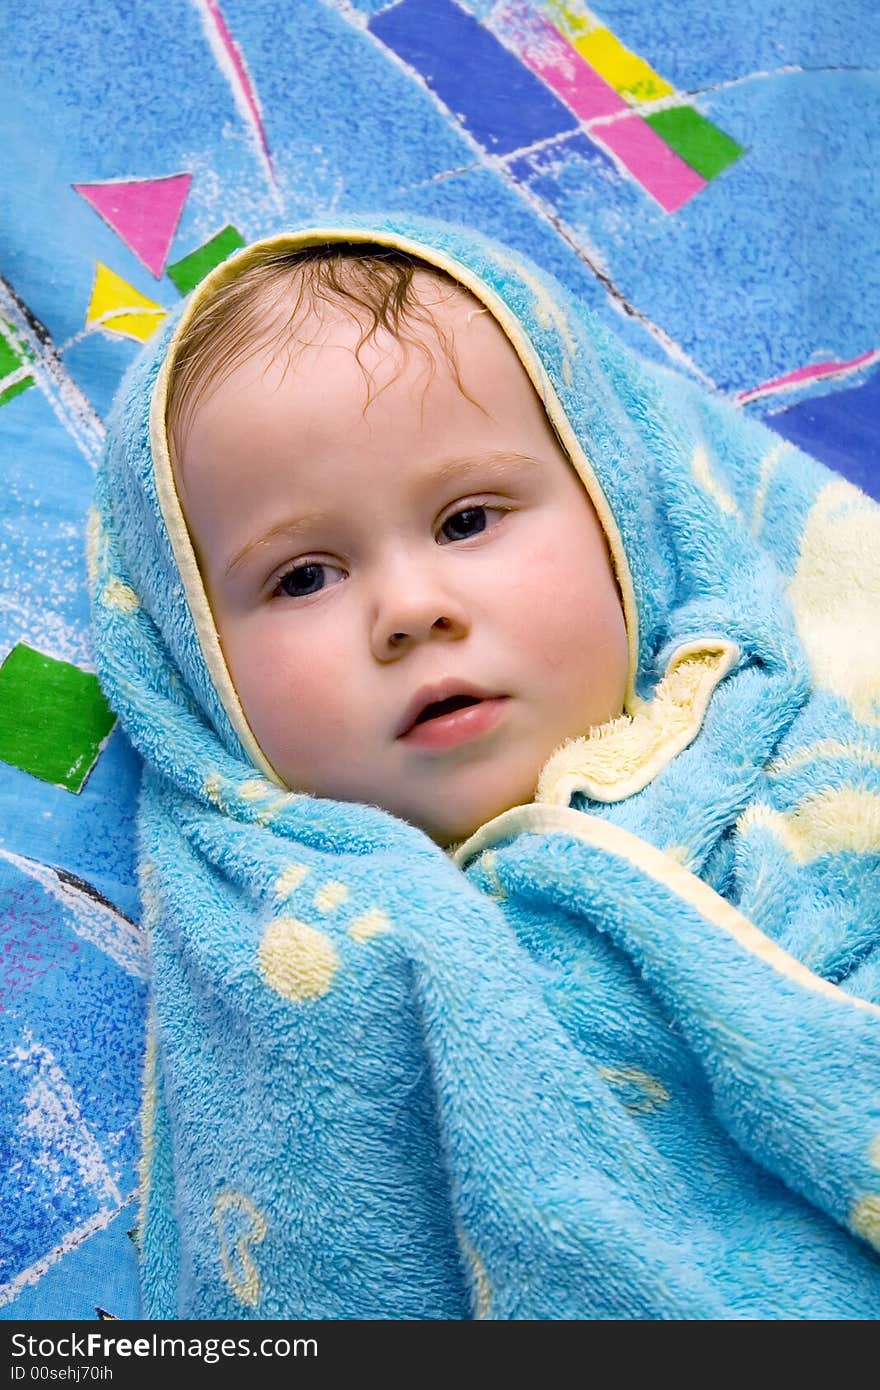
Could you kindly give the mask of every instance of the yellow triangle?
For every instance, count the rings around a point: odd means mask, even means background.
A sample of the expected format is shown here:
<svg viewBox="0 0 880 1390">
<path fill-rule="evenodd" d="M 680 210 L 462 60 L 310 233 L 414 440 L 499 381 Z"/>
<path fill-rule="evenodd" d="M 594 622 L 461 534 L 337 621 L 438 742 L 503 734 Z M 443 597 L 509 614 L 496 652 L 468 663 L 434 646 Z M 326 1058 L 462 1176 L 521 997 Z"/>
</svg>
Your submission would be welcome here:
<svg viewBox="0 0 880 1390">
<path fill-rule="evenodd" d="M 99 325 L 103 331 L 145 341 L 150 338 L 167 314 L 163 306 L 148 298 L 99 261 L 86 318 L 86 325 Z"/>
</svg>

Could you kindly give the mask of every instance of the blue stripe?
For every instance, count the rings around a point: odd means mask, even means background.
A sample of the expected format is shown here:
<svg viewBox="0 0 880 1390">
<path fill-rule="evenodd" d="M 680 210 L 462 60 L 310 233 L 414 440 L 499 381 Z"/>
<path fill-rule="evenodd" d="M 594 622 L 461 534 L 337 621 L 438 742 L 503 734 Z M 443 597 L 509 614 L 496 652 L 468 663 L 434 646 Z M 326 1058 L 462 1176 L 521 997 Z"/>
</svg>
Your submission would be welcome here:
<svg viewBox="0 0 880 1390">
<path fill-rule="evenodd" d="M 864 384 L 800 402 L 786 410 L 765 417 L 765 422 L 780 434 L 814 457 L 836 470 L 869 494 L 880 500 L 880 449 L 878 445 L 877 422 L 880 417 L 880 371 L 875 371 Z"/>
<path fill-rule="evenodd" d="M 476 140 L 491 154 L 504 154 L 579 127 L 576 117 L 540 80 L 475 19 L 450 0 L 405 0 L 399 5 L 375 15 L 368 24 L 372 32 L 419 73 Z"/>
</svg>

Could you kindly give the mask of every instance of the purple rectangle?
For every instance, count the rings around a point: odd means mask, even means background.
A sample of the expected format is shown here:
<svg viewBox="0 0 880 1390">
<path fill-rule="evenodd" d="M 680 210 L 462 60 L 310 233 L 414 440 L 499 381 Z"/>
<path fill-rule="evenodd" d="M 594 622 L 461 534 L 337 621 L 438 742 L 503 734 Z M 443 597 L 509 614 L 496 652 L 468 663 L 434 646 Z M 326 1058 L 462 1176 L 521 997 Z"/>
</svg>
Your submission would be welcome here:
<svg viewBox="0 0 880 1390">
<path fill-rule="evenodd" d="M 399 4 L 378 12 L 368 21 L 371 32 L 417 72 L 486 151 L 502 156 L 577 128 L 577 120 L 566 104 L 487 28 L 452 0 L 404 0 Z"/>
</svg>

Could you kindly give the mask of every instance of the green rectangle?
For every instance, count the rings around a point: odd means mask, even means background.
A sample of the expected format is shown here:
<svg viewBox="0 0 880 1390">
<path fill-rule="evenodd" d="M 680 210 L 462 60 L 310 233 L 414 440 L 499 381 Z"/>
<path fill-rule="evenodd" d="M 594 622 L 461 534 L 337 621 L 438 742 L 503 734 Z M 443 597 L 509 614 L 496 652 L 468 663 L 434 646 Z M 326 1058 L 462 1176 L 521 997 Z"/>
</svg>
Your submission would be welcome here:
<svg viewBox="0 0 880 1390">
<path fill-rule="evenodd" d="M 645 116 L 646 123 L 691 167 L 709 181 L 744 153 L 744 149 L 691 106 L 677 106 Z"/>
<path fill-rule="evenodd" d="M 106 702 L 95 675 L 18 643 L 0 666 L 0 759 L 43 780 L 76 793 L 81 790 L 116 719 Z"/>
<path fill-rule="evenodd" d="M 212 270 L 236 250 L 245 245 L 244 240 L 239 232 L 232 225 L 228 225 L 206 243 L 185 257 L 167 267 L 167 273 L 182 296 L 186 295 Z"/>
</svg>

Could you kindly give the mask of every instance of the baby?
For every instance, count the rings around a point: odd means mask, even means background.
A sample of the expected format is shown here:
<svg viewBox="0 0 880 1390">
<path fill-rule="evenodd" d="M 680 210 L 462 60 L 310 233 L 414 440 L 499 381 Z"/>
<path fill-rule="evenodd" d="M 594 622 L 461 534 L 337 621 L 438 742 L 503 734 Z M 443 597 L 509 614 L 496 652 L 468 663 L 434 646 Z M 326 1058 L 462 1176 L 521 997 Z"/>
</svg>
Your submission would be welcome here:
<svg viewBox="0 0 880 1390">
<path fill-rule="evenodd" d="M 254 738 L 286 786 L 325 797 L 375 804 L 424 829 L 440 846 L 460 841 L 501 811 L 532 800 L 540 771 L 557 745 L 622 713 L 629 651 L 620 597 L 602 527 L 512 346 L 494 318 L 463 287 L 415 257 L 383 247 L 333 245 L 259 259 L 195 313 L 177 347 L 167 414 L 176 484 L 229 670 Z"/>
<path fill-rule="evenodd" d="M 403 215 L 286 232 L 247 248 L 211 273 L 133 364 L 113 409 L 90 528 L 90 569 L 98 676 L 144 764 L 139 817 L 140 881 L 151 962 L 139 1243 L 147 1318 L 873 1318 L 880 1303 L 880 894 L 876 724 L 880 688 L 878 508 L 856 489 L 693 383 L 643 362 L 536 265 L 467 228 Z"/>
</svg>

